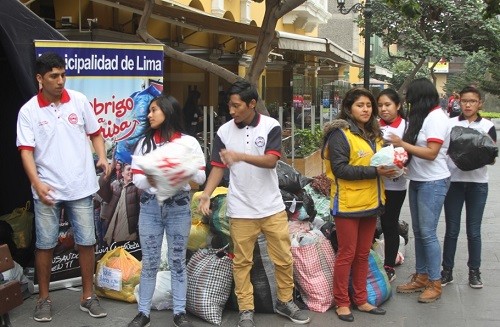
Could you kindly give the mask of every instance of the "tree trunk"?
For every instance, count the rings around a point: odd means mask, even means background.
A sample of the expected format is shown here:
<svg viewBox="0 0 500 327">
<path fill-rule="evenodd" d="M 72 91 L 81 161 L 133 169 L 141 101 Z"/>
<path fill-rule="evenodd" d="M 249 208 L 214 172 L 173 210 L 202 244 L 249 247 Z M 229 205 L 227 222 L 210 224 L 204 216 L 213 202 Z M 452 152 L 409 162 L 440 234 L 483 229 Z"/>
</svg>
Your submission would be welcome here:
<svg viewBox="0 0 500 327">
<path fill-rule="evenodd" d="M 435 74 L 434 69 L 438 62 L 439 61 L 435 61 L 431 67 L 430 68 L 431 75 L 433 82 L 434 86 L 435 84 L 436 86 L 437 78 Z"/>
<path fill-rule="evenodd" d="M 272 48 L 272 43 L 275 37 L 275 30 L 277 22 L 283 15 L 299 6 L 307 0 L 266 0 L 266 9 L 254 56 L 251 66 L 245 78 L 247 81 L 256 86 L 261 75 L 266 66 L 268 55 Z M 215 75 L 231 83 L 243 78 L 220 66 L 199 58 L 194 57 L 176 50 L 166 45 L 150 35 L 147 31 L 147 25 L 155 4 L 155 0 L 145 0 L 143 13 L 136 33 L 143 41 L 147 43 L 162 44 L 164 48 L 164 54 L 169 57 L 181 62 L 188 64 Z M 261 99 L 259 99 L 256 107 L 257 111 L 263 114 L 270 115 Z"/>
<path fill-rule="evenodd" d="M 150 35 L 147 31 L 147 25 L 153 10 L 154 4 L 154 0 L 146 0 L 144 6 L 143 14 L 140 20 L 136 33 L 144 42 L 163 45 L 164 49 L 164 54 L 169 57 L 184 63 L 191 65 L 207 72 L 212 73 L 229 82 L 232 83 L 243 78 L 228 70 L 223 67 L 207 61 L 184 53 L 176 50 L 166 45 Z"/>
<path fill-rule="evenodd" d="M 407 88 L 410 83 L 414 78 L 419 69 L 421 68 L 425 61 L 425 58 L 420 58 L 419 62 L 417 63 L 411 73 L 411 74 L 408 75 L 405 80 L 401 86 L 398 90 L 398 94 L 400 95 L 401 99 L 405 99 L 404 94 Z"/>
<path fill-rule="evenodd" d="M 278 20 L 275 18 L 275 14 L 278 9 L 279 0 L 266 0 L 266 9 L 259 35 L 252 63 L 250 68 L 246 76 L 247 80 L 254 85 L 258 85 L 258 80 L 262 74 L 267 62 L 268 56 L 271 49 L 271 45 L 275 37 L 275 28 Z"/>
</svg>

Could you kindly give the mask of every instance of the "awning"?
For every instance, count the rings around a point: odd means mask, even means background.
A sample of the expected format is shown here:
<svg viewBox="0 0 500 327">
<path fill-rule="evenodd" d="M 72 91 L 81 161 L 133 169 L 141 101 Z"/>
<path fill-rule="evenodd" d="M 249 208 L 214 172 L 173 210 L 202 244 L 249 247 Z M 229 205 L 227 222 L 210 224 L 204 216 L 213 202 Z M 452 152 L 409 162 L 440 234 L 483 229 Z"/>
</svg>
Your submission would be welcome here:
<svg viewBox="0 0 500 327">
<path fill-rule="evenodd" d="M 382 81 L 371 77 L 369 81 L 371 86 L 378 85 L 382 86 L 383 85 L 387 86 L 388 85 L 392 85 L 392 84 L 386 81 Z M 361 83 L 353 83 L 354 86 L 359 86 L 363 85 L 363 82 L 359 82 Z"/>
<path fill-rule="evenodd" d="M 260 31 L 260 27 L 227 20 L 193 8 L 182 6 L 170 1 L 164 1 L 160 4 L 155 2 L 153 9 L 152 18 L 175 25 L 185 27 L 189 29 L 204 32 L 235 37 L 248 42 L 257 42 Z M 280 50 L 301 52 L 305 54 L 330 59 L 340 64 L 359 65 L 352 53 L 342 48 L 330 40 L 325 38 L 320 38 L 279 31 L 275 31 L 275 37 L 276 47 Z M 142 14 L 144 7 L 144 1 L 138 0 L 90 0 L 94 2 L 131 12 Z"/>
<path fill-rule="evenodd" d="M 319 38 L 279 31 L 276 31 L 276 36 L 278 39 L 278 49 L 284 49 L 300 51 L 309 52 L 313 51 L 326 52 L 327 48 L 327 44 L 326 39 Z"/>
<path fill-rule="evenodd" d="M 291 33 L 279 31 L 276 31 L 276 37 L 278 41 L 278 48 L 282 50 L 288 50 L 302 52 L 322 58 L 328 58 L 336 63 L 353 65 L 356 66 L 362 66 L 363 62 L 359 64 L 354 60 L 352 52 L 346 50 L 327 38 L 323 38 L 307 36 Z"/>
</svg>

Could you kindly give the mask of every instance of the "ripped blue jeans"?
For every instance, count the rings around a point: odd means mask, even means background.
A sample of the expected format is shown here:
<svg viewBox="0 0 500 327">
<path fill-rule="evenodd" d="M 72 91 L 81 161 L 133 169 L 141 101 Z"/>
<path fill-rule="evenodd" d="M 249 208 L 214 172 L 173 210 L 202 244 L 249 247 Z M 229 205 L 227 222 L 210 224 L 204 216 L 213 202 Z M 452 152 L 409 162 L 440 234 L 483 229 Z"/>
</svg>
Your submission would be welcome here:
<svg viewBox="0 0 500 327">
<path fill-rule="evenodd" d="M 185 313 L 187 286 L 186 255 L 187 243 L 191 225 L 190 199 L 189 192 L 183 191 L 166 200 L 160 206 L 157 201 L 156 196 L 145 192 L 141 195 L 139 221 L 139 234 L 142 253 L 142 266 L 138 306 L 139 311 L 149 316 L 156 283 L 156 276 L 160 264 L 161 248 L 164 232 L 166 233 L 168 248 L 168 264 L 171 270 L 171 278 L 173 301 L 173 314 Z"/>
</svg>

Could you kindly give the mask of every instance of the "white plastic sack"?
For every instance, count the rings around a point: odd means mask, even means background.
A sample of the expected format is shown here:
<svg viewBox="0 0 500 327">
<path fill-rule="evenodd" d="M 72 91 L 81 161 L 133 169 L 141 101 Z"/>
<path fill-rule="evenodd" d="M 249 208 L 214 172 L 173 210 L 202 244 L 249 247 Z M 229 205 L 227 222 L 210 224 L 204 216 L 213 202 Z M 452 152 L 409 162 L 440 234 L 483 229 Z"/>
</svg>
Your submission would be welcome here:
<svg viewBox="0 0 500 327">
<path fill-rule="evenodd" d="M 399 236 L 400 242 L 398 252 L 396 258 L 396 265 L 400 265 L 404 263 L 405 251 L 405 240 L 401 235 Z"/>
<path fill-rule="evenodd" d="M 372 245 L 372 250 L 376 252 L 378 254 L 382 261 L 383 263 L 385 256 L 385 242 L 383 238 L 379 239 L 380 238 L 375 238 L 374 242 Z"/>
<path fill-rule="evenodd" d="M 173 300 L 171 284 L 171 271 L 158 271 L 156 278 L 156 285 L 155 290 L 153 295 L 151 308 L 157 310 L 165 310 L 173 308 Z M 137 284 L 134 290 L 134 295 L 138 303 L 139 301 L 139 294 L 140 284 Z"/>
<path fill-rule="evenodd" d="M 169 270 L 168 259 L 168 245 L 165 231 L 163 234 L 163 237 L 161 249 L 160 264 L 159 270 L 162 271 Z"/>
<path fill-rule="evenodd" d="M 23 269 L 18 263 L 14 261 L 14 268 L 8 270 L 0 273 L 5 281 L 12 281 L 16 280 L 20 282 L 23 298 L 24 299 L 28 298 L 30 295 L 34 293 L 34 285 L 33 281 L 28 278 L 24 274 Z"/>
<path fill-rule="evenodd" d="M 384 166 L 394 168 L 397 170 L 397 176 L 392 177 L 395 178 L 401 176 L 404 172 L 404 164 L 408 158 L 407 152 L 401 147 L 394 147 L 391 143 L 391 145 L 384 147 L 374 154 L 371 159 L 370 164 L 372 166 L 378 167 L 379 166 Z"/>
<path fill-rule="evenodd" d="M 184 186 L 199 169 L 205 166 L 205 159 L 202 152 L 196 151 L 187 139 L 183 138 L 177 138 L 143 156 L 133 156 L 133 159 L 146 175 L 151 175 L 156 182 L 157 192 L 157 199 L 160 203 L 176 194 L 180 188 Z"/>
<path fill-rule="evenodd" d="M 382 261 L 384 261 L 385 255 L 385 242 L 383 238 L 379 239 L 377 237 L 372 245 L 372 250 L 376 253 L 378 254 Z M 399 239 L 400 241 L 398 251 L 396 256 L 395 263 L 396 265 L 400 265 L 404 263 L 405 251 L 405 241 L 404 239 L 400 234 Z"/>
</svg>

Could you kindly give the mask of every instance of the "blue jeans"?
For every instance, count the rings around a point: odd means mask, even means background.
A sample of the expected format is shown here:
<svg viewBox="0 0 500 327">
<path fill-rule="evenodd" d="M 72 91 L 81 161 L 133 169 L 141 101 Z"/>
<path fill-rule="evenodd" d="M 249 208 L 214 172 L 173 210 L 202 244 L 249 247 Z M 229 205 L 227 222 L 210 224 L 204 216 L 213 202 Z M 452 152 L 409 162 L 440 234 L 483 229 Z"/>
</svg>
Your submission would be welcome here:
<svg viewBox="0 0 500 327">
<path fill-rule="evenodd" d="M 444 204 L 445 211 L 446 229 L 443 250 L 443 268 L 453 269 L 454 265 L 454 259 L 456 251 L 458 237 L 460 232 L 461 214 L 464 202 L 466 207 L 466 229 L 468 244 L 468 252 L 469 256 L 467 265 L 471 269 L 476 269 L 480 268 L 481 260 L 481 223 L 488 193 L 488 183 L 458 182 L 452 182 L 446 197 Z"/>
<path fill-rule="evenodd" d="M 428 274 L 430 280 L 436 281 L 440 279 L 441 250 L 439 241 L 437 237 L 437 227 L 446 194 L 450 184 L 450 179 L 446 178 L 439 180 L 422 182 L 416 181 L 410 181 L 409 188 L 409 202 L 412 221 L 412 225 L 415 241 L 415 247 L 416 273 L 423 274 Z"/>
<path fill-rule="evenodd" d="M 73 230 L 75 243 L 82 246 L 93 246 L 96 242 L 95 233 L 93 200 L 92 196 L 88 196 L 79 200 L 58 201 L 52 206 L 46 205 L 38 199 L 34 199 L 36 246 L 39 249 L 54 249 L 58 242 L 61 215 L 63 208 Z"/>
<path fill-rule="evenodd" d="M 188 238 L 190 232 L 191 222 L 190 201 L 189 192 L 183 191 L 166 200 L 160 207 L 155 195 L 145 192 L 140 196 L 139 235 L 142 253 L 142 263 L 138 307 L 139 311 L 149 316 L 156 283 L 156 277 L 160 263 L 161 247 L 164 233 L 166 232 L 168 251 L 168 262 L 171 272 L 173 303 L 173 314 L 185 313 L 187 288 L 186 253 Z"/>
</svg>

